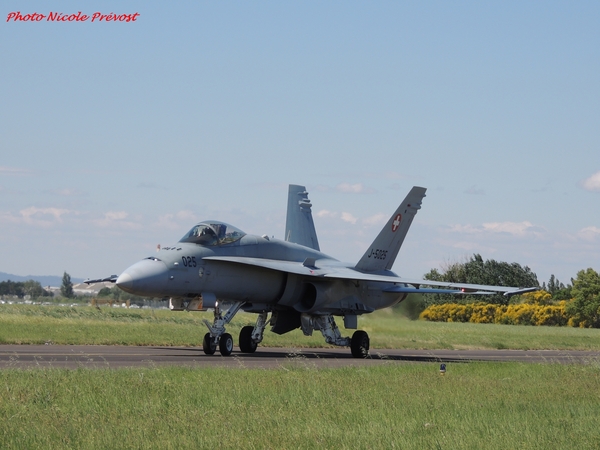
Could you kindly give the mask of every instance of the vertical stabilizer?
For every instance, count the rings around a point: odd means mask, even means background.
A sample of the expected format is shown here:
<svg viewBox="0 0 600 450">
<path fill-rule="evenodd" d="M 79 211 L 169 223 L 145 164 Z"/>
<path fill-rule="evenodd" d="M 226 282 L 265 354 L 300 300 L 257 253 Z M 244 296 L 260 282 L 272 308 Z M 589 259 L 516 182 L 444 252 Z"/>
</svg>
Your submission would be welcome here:
<svg viewBox="0 0 600 450">
<path fill-rule="evenodd" d="M 320 250 L 311 211 L 312 204 L 308 198 L 308 194 L 304 186 L 294 185 L 290 185 L 289 187 L 285 237 L 286 241 L 302 245 L 316 250 Z"/>
<path fill-rule="evenodd" d="M 414 186 L 404 200 L 388 221 L 377 237 L 357 264 L 355 268 L 362 271 L 373 271 L 390 270 L 397 256 L 406 235 L 415 215 L 421 207 L 422 200 L 425 196 L 426 188 Z"/>
</svg>

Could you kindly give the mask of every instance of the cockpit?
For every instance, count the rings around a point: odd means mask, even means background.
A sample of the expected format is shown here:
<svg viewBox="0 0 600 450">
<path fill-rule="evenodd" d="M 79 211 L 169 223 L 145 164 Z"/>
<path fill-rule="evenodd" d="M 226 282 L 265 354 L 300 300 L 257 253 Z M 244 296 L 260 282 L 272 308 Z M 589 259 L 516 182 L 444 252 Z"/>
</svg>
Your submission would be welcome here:
<svg viewBox="0 0 600 450">
<path fill-rule="evenodd" d="M 186 242 L 193 243 L 205 246 L 218 246 L 232 243 L 237 241 L 242 238 L 245 234 L 244 232 L 235 227 L 225 223 L 216 221 L 208 221 L 197 224 L 178 242 Z"/>
</svg>

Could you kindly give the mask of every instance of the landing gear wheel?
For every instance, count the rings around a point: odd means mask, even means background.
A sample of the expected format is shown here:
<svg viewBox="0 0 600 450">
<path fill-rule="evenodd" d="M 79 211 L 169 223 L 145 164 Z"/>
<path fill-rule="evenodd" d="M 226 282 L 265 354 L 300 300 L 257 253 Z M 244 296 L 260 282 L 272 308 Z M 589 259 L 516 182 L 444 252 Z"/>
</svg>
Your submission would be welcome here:
<svg viewBox="0 0 600 450">
<path fill-rule="evenodd" d="M 216 345 L 212 339 L 210 335 L 210 333 L 206 333 L 203 339 L 203 350 L 206 355 L 212 355 L 215 353 L 216 349 Z"/>
<path fill-rule="evenodd" d="M 233 340 L 232 336 L 228 333 L 224 333 L 220 338 L 219 342 L 219 346 L 220 352 L 222 356 L 228 356 L 232 353 L 233 349 Z"/>
<path fill-rule="evenodd" d="M 369 354 L 370 340 L 368 335 L 365 331 L 359 330 L 353 333 L 351 340 L 351 352 L 353 357 L 358 358 L 367 358 Z"/>
<path fill-rule="evenodd" d="M 241 352 L 246 353 L 254 353 L 257 348 L 257 343 L 252 340 L 252 335 L 254 328 L 253 326 L 245 326 L 240 330 L 239 341 L 239 345 Z"/>
</svg>

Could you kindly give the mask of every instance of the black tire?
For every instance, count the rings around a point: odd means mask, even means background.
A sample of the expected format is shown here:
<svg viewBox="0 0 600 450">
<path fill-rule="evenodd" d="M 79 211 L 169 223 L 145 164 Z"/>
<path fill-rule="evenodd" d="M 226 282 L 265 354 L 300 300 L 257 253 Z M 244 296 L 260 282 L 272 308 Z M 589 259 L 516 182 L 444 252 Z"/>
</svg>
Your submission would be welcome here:
<svg viewBox="0 0 600 450">
<path fill-rule="evenodd" d="M 244 326 L 240 332 L 239 339 L 239 343 L 240 351 L 244 353 L 254 353 L 257 348 L 257 343 L 252 340 L 252 335 L 254 328 L 253 326 Z"/>
<path fill-rule="evenodd" d="M 232 336 L 228 333 L 224 333 L 220 338 L 219 341 L 219 346 L 220 352 L 222 356 L 228 356 L 232 353 L 233 349 L 233 340 Z"/>
<path fill-rule="evenodd" d="M 368 335 L 365 331 L 359 330 L 353 333 L 351 340 L 351 352 L 353 357 L 358 358 L 367 358 L 369 355 L 370 340 Z"/>
<path fill-rule="evenodd" d="M 206 333 L 203 339 L 203 350 L 206 355 L 212 355 L 214 354 L 216 350 L 216 346 L 214 342 L 211 338 L 210 333 Z"/>
</svg>

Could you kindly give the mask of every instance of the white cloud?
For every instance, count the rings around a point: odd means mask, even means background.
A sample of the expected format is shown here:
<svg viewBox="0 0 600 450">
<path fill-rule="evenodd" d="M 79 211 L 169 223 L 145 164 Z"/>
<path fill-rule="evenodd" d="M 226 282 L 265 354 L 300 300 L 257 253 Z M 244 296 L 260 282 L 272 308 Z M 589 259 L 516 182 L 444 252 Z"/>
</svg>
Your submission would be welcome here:
<svg viewBox="0 0 600 450">
<path fill-rule="evenodd" d="M 92 221 L 96 226 L 104 228 L 134 229 L 140 229 L 142 224 L 129 220 L 130 221 L 124 220 L 130 217 L 128 213 L 124 211 L 110 211 L 105 213 L 103 219 L 96 219 Z"/>
<path fill-rule="evenodd" d="M 369 217 L 368 217 L 362 220 L 362 223 L 368 226 L 373 226 L 378 225 L 383 226 L 386 222 L 386 221 L 389 217 L 389 216 L 382 213 L 380 213 Z"/>
<path fill-rule="evenodd" d="M 69 210 L 57 208 L 42 208 L 30 207 L 20 211 L 21 217 L 23 222 L 30 225 L 45 226 L 49 226 L 57 222 L 62 222 L 62 216 L 70 212 Z"/>
<path fill-rule="evenodd" d="M 356 224 L 357 220 L 352 214 L 346 212 L 342 212 L 341 217 L 342 220 L 349 223 L 354 224 Z"/>
<path fill-rule="evenodd" d="M 341 219 L 341 221 L 354 225 L 359 222 L 359 218 L 348 212 L 338 212 L 327 210 L 321 210 L 315 213 L 315 217 L 326 219 Z M 385 214 L 380 213 L 360 220 L 361 225 L 369 227 L 374 226 L 383 226 L 386 222 L 389 216 Z"/>
<path fill-rule="evenodd" d="M 533 225 L 527 221 L 517 223 L 513 222 L 508 222 L 484 223 L 482 228 L 486 231 L 489 231 L 497 233 L 506 233 L 521 236 L 525 234 L 533 228 Z"/>
<path fill-rule="evenodd" d="M 593 241 L 595 239 L 600 237 L 600 228 L 593 226 L 588 227 L 584 228 L 578 232 L 578 236 L 585 240 Z"/>
<path fill-rule="evenodd" d="M 338 215 L 338 213 L 327 210 L 320 210 L 314 215 L 320 218 L 336 218 Z"/>
<path fill-rule="evenodd" d="M 480 227 L 476 227 L 469 224 L 465 225 L 458 224 L 454 225 L 450 225 L 450 232 L 465 233 L 470 234 L 483 232 L 482 231 L 484 230 Z"/>
<path fill-rule="evenodd" d="M 588 178 L 582 181 L 582 186 L 585 190 L 592 191 L 600 191 L 600 171 L 599 171 L 594 174 Z"/>
<path fill-rule="evenodd" d="M 472 234 L 481 233 L 501 233 L 510 234 L 516 236 L 523 236 L 532 233 L 537 235 L 543 230 L 542 228 L 535 226 L 529 221 L 524 221 L 522 222 L 499 222 L 485 223 L 479 226 L 474 226 L 470 224 L 463 225 L 459 224 L 450 226 L 450 231 L 460 233 Z"/>
<path fill-rule="evenodd" d="M 336 186 L 336 191 L 343 193 L 360 194 L 369 193 L 373 193 L 374 191 L 373 189 L 365 187 L 362 183 L 351 184 L 349 183 L 341 183 Z"/>
<path fill-rule="evenodd" d="M 32 172 L 30 170 L 18 168 L 8 167 L 4 166 L 0 166 L 0 174 L 15 175 L 24 175 L 29 174 Z"/>
<path fill-rule="evenodd" d="M 110 212 L 105 213 L 105 218 L 108 220 L 113 221 L 125 219 L 128 215 L 129 214 L 123 211 L 112 211 Z"/>
<path fill-rule="evenodd" d="M 9 212 L 0 213 L 0 223 L 24 224 L 32 226 L 41 227 L 45 228 L 63 222 L 63 216 L 73 212 L 66 209 L 56 208 L 45 208 L 29 207 L 19 211 L 17 214 Z"/>
<path fill-rule="evenodd" d="M 332 219 L 337 220 L 338 218 L 347 223 L 354 224 L 359 220 L 350 213 L 346 212 L 341 212 L 341 213 L 328 210 L 319 210 L 315 215 L 316 217 L 326 219 Z"/>
</svg>

